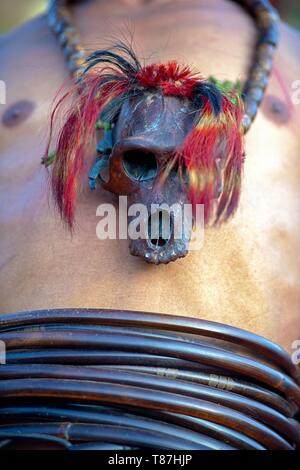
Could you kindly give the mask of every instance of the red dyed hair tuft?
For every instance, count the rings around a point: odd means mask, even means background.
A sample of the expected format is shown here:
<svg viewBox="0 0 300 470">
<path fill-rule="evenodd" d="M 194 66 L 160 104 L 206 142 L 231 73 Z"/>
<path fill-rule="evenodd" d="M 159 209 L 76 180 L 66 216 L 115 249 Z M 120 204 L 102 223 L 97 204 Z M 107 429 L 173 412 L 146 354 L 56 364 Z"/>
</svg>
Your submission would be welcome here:
<svg viewBox="0 0 300 470">
<path fill-rule="evenodd" d="M 111 51 L 102 50 L 94 52 L 88 60 L 85 72 L 72 91 L 66 94 L 55 107 L 51 117 L 50 135 L 46 158 L 52 138 L 53 128 L 58 112 L 66 99 L 72 98 L 73 102 L 58 136 L 51 180 L 53 196 L 63 219 L 72 229 L 74 220 L 75 203 L 79 178 L 85 168 L 90 156 L 94 157 L 96 145 L 96 122 L 103 112 L 112 107 L 116 116 L 125 100 L 152 89 L 158 90 L 165 96 L 175 96 L 192 100 L 198 111 L 199 116 L 194 128 L 186 138 L 182 147 L 175 155 L 172 163 L 166 167 L 171 168 L 176 162 L 185 167 L 189 176 L 189 193 L 192 204 L 204 204 L 205 222 L 226 220 L 235 210 L 239 199 L 243 161 L 243 144 L 241 124 L 243 109 L 241 101 L 236 97 L 226 97 L 211 83 L 203 80 L 199 75 L 193 74 L 188 67 L 181 67 L 175 61 L 164 64 L 153 64 L 142 67 L 132 49 L 121 42 Z M 216 158 L 221 156 L 223 164 L 223 178 L 224 186 L 215 211 L 214 197 L 216 170 Z M 101 70 L 89 70 L 100 64 Z"/>
<path fill-rule="evenodd" d="M 119 77 L 119 80 L 114 79 L 107 81 L 101 74 L 95 73 L 91 73 L 86 75 L 71 93 L 67 93 L 54 109 L 51 119 L 51 124 L 50 139 L 51 139 L 54 121 L 57 113 L 65 99 L 72 97 L 74 101 L 66 118 L 63 126 L 59 132 L 51 178 L 52 191 L 57 205 L 64 221 L 72 228 L 74 220 L 75 203 L 76 199 L 78 182 L 79 178 L 89 159 L 89 156 L 94 157 L 96 132 L 96 123 L 102 110 L 112 98 L 126 92 L 128 88 L 128 81 L 126 77 Z"/>
<path fill-rule="evenodd" d="M 204 216 L 206 224 L 212 221 L 216 223 L 227 220 L 235 211 L 238 204 L 241 186 L 241 179 L 244 159 L 242 123 L 243 109 L 241 101 L 236 97 L 236 104 L 227 97 L 222 95 L 220 113 L 216 116 L 208 99 L 204 99 L 204 105 L 197 124 L 184 141 L 182 148 L 178 151 L 176 157 L 180 165 L 186 167 L 189 177 L 189 196 L 194 209 L 197 204 L 204 204 Z M 215 206 L 215 184 L 217 171 L 216 162 L 217 157 L 222 161 L 223 171 L 223 188 L 220 198 Z"/>
<path fill-rule="evenodd" d="M 165 96 L 174 96 L 190 98 L 192 96 L 195 85 L 199 79 L 191 71 L 188 67 L 180 67 L 178 63 L 174 61 L 164 64 L 152 64 L 146 66 L 138 72 L 136 77 L 139 83 L 144 87 L 150 89 L 152 88 L 161 89 Z"/>
</svg>

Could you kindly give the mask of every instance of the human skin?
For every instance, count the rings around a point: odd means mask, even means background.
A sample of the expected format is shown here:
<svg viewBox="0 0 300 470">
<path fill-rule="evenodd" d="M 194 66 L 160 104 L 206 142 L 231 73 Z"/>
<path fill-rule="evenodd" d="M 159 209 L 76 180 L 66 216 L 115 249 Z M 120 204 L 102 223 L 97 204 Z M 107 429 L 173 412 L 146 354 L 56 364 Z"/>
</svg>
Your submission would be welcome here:
<svg viewBox="0 0 300 470">
<path fill-rule="evenodd" d="M 47 24 L 46 18 L 41 16 L 0 39 L 0 78 L 7 84 L 7 105 L 0 105 L 1 199 L 1 298 L 0 309 L 1 313 L 48 308 L 77 307 L 127 309 L 192 316 L 241 327 L 276 341 L 288 351 L 292 351 L 292 343 L 300 337 L 300 258 L 300 215 L 300 140 L 299 136 L 300 106 L 292 103 L 292 83 L 300 78 L 300 34 L 285 25 L 281 24 L 281 40 L 269 86 L 255 122 L 246 137 L 246 157 L 241 200 L 234 218 L 219 228 L 206 229 L 203 250 L 191 252 L 186 258 L 167 265 L 149 265 L 140 259 L 129 255 L 127 240 L 98 240 L 96 236 L 96 207 L 103 202 L 115 202 L 115 196 L 99 188 L 95 191 L 84 190 L 78 197 L 75 232 L 72 237 L 61 222 L 51 202 L 48 187 L 47 173 L 40 163 L 46 142 L 51 104 L 60 87 L 68 81 L 68 72 L 60 49 Z M 149 2 L 112 0 L 108 2 L 91 2 L 75 7 L 74 14 L 83 42 L 88 51 L 106 47 L 117 37 L 133 35 L 138 55 L 150 62 L 163 62 L 174 59 L 191 65 L 205 76 L 213 75 L 220 79 L 245 80 L 255 45 L 256 29 L 251 19 L 238 5 L 221 0 L 154 0 Z M 12 105 L 25 99 L 34 105 L 28 117 L 12 123 L 7 117 Z"/>
</svg>

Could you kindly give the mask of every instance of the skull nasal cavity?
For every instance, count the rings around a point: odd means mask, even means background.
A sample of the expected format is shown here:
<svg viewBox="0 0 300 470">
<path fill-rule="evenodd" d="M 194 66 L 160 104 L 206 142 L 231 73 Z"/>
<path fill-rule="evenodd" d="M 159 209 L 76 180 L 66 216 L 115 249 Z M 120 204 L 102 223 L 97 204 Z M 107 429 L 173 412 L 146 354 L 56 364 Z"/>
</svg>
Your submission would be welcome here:
<svg viewBox="0 0 300 470">
<path fill-rule="evenodd" d="M 152 179 L 157 175 L 158 169 L 157 161 L 155 156 L 152 152 L 145 150 L 136 149 L 132 149 L 125 152 L 123 156 L 123 166 L 128 176 L 135 180 L 143 181 L 147 180 Z"/>
<path fill-rule="evenodd" d="M 173 220 L 168 212 L 163 210 L 159 210 L 149 216 L 148 221 L 148 235 L 149 243 L 153 248 L 157 248 L 165 246 L 167 244 L 171 237 L 173 229 Z"/>
</svg>

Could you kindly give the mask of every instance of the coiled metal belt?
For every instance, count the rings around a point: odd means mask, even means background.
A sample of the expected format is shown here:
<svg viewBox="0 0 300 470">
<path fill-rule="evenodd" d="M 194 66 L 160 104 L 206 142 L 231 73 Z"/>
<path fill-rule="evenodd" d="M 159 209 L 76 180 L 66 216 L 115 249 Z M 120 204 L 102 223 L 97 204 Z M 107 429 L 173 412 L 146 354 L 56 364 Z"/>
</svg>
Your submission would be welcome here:
<svg viewBox="0 0 300 470">
<path fill-rule="evenodd" d="M 292 362 L 288 354 L 274 343 L 249 332 L 222 324 L 185 317 L 138 312 L 74 309 L 27 312 L 0 316 L 0 340 L 4 341 L 7 352 L 5 365 L 0 365 L 0 448 L 37 448 L 100 449 L 246 449 L 300 449 L 300 426 L 295 418 L 300 406 L 299 370 Z"/>
</svg>

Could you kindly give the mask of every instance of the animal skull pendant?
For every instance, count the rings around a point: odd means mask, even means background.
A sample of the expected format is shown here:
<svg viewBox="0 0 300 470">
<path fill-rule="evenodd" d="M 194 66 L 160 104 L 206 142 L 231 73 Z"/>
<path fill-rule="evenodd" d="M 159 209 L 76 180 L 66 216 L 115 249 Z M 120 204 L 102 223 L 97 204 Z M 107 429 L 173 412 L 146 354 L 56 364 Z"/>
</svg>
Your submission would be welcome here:
<svg viewBox="0 0 300 470">
<path fill-rule="evenodd" d="M 137 97 L 133 97 L 124 103 L 116 120 L 112 133 L 112 149 L 108 159 L 108 180 L 101 179 L 103 188 L 118 195 L 127 195 L 129 205 L 138 203 L 144 205 L 147 210 L 147 220 L 143 220 L 143 226 L 147 228 L 145 236 L 137 239 L 130 239 L 130 254 L 142 257 L 149 263 L 158 264 L 173 261 L 187 254 L 192 227 L 190 222 L 181 217 L 177 218 L 183 223 L 180 231 L 182 235 L 178 239 L 175 227 L 176 211 L 183 211 L 184 205 L 189 203 L 184 177 L 178 168 L 173 168 L 161 183 L 161 175 L 176 151 L 180 147 L 188 133 L 192 128 L 195 117 L 195 110 L 190 100 L 170 96 L 166 97 L 158 92 L 149 92 Z M 176 209 L 171 211 L 163 210 L 163 206 Z M 162 229 L 165 220 L 167 230 Z"/>
<path fill-rule="evenodd" d="M 103 127 L 104 133 L 97 146 L 98 155 L 89 175 L 91 189 L 95 188 L 96 182 L 99 178 L 103 188 L 117 195 L 126 196 L 130 208 L 138 205 L 145 210 L 138 217 L 142 229 L 139 237 L 131 237 L 130 229 L 135 220 L 129 220 L 130 254 L 142 257 L 150 264 L 168 263 L 186 255 L 189 247 L 197 205 L 201 205 L 204 213 L 204 223 L 216 224 L 227 220 L 237 208 L 240 192 L 243 163 L 243 104 L 235 93 L 222 93 L 216 85 L 194 73 L 186 66 L 181 67 L 175 61 L 164 64 L 141 65 L 133 50 L 125 44 L 121 43 L 114 46 L 114 51 L 96 50 L 88 59 L 84 73 L 76 82 L 74 90 L 59 101 L 52 114 L 50 136 L 44 162 L 49 163 L 48 151 L 53 133 L 53 123 L 64 99 L 73 95 L 74 101 L 60 131 L 51 176 L 52 193 L 62 218 L 72 229 L 74 220 L 78 180 L 85 170 L 85 160 L 90 153 L 90 146 L 96 136 L 96 128 Z M 189 206 L 191 210 L 190 216 L 185 217 L 185 209 Z M 107 170 L 107 179 L 103 174 L 103 170 Z M 98 65 L 102 68 L 95 70 Z"/>
</svg>

